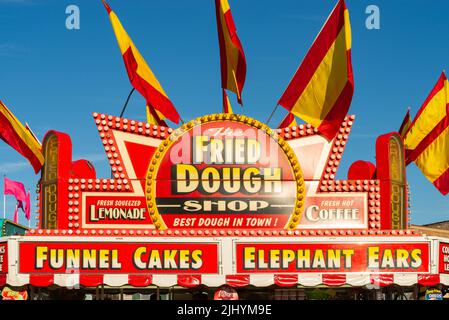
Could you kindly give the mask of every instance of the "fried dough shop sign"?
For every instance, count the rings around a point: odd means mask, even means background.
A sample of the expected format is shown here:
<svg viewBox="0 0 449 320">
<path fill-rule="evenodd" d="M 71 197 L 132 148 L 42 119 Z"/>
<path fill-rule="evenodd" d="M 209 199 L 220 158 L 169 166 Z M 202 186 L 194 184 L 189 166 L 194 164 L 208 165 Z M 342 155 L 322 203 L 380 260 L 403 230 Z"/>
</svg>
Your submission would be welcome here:
<svg viewBox="0 0 449 320">
<path fill-rule="evenodd" d="M 321 191 L 319 183 L 332 148 L 332 142 L 313 134 L 293 140 L 284 140 L 277 131 L 254 119 L 240 115 L 216 114 L 204 116 L 188 122 L 175 130 L 104 115 L 95 114 L 97 126 L 115 179 L 77 179 L 68 177 L 68 213 L 67 224 L 62 220 L 67 211 L 61 205 L 56 224 L 59 229 L 71 228 L 92 229 L 210 229 L 214 230 L 263 229 L 291 230 L 296 229 L 368 229 L 368 192 L 357 189 L 340 192 Z M 78 216 L 71 220 L 70 215 Z"/>
<path fill-rule="evenodd" d="M 294 228 L 299 221 L 302 210 L 305 188 L 303 177 L 296 157 L 289 145 L 268 128 L 245 117 L 245 121 L 201 121 L 190 123 L 174 132 L 156 151 L 149 166 L 146 179 L 146 198 L 150 214 L 156 227 L 160 229 L 185 227 L 192 228 L 248 228 L 257 227 L 280 228 Z"/>
</svg>

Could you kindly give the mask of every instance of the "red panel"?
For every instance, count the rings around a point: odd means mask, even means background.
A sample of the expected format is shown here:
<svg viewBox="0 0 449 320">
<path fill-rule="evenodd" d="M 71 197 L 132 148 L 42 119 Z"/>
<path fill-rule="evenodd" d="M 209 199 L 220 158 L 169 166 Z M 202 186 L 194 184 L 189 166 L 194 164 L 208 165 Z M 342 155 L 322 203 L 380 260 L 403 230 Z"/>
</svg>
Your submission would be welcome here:
<svg viewBox="0 0 449 320">
<path fill-rule="evenodd" d="M 1 276 L 0 274 L 0 287 L 3 287 L 6 283 L 6 274 L 2 274 Z"/>
<path fill-rule="evenodd" d="M 95 287 L 101 284 L 103 284 L 103 275 L 84 275 L 80 274 L 80 285 L 85 286 L 91 287 Z"/>
<path fill-rule="evenodd" d="M 348 180 L 369 180 L 373 179 L 375 175 L 376 167 L 373 163 L 366 161 L 358 160 L 353 163 L 350 167 L 348 173 Z"/>
<path fill-rule="evenodd" d="M 6 242 L 1 242 L 0 245 L 0 274 L 2 274 L 6 275 L 8 272 L 8 243 Z"/>
<path fill-rule="evenodd" d="M 346 275 L 344 274 L 324 274 L 322 277 L 322 281 L 324 285 L 331 286 L 340 286 L 344 284 L 346 284 Z"/>
<path fill-rule="evenodd" d="M 29 283 L 34 286 L 39 287 L 46 287 L 52 285 L 54 282 L 54 275 L 42 275 L 30 274 L 30 278 Z"/>
<path fill-rule="evenodd" d="M 201 284 L 201 276 L 199 275 L 192 276 L 190 275 L 178 275 L 177 280 L 178 285 L 189 288 L 191 287 L 195 287 Z"/>
<path fill-rule="evenodd" d="M 101 252 L 108 255 L 109 260 L 105 261 L 97 259 L 94 264 L 85 267 L 82 261 L 78 273 L 86 275 L 101 275 L 106 273 L 123 274 L 138 274 L 147 275 L 154 272 L 160 274 L 164 273 L 179 274 L 218 274 L 218 243 L 159 242 L 144 243 L 136 242 L 124 242 L 120 243 L 108 242 L 20 242 L 19 247 L 20 260 L 19 271 L 23 273 L 38 274 L 44 274 L 65 273 L 70 266 L 67 257 L 68 251 L 80 252 L 80 257 L 83 261 L 82 250 L 93 250 L 98 256 Z M 51 264 L 51 256 L 57 254 L 63 254 L 63 260 L 61 266 L 55 267 Z M 149 266 L 150 257 L 156 258 L 158 267 Z M 168 259 L 163 260 L 167 254 L 172 256 Z"/>
<path fill-rule="evenodd" d="M 148 286 L 152 284 L 152 276 L 150 275 L 129 275 L 128 278 L 128 284 L 133 286 L 136 287 L 144 287 Z"/>
<path fill-rule="evenodd" d="M 137 179 L 141 179 L 145 180 L 149 163 L 154 152 L 156 148 L 152 146 L 150 146 L 129 142 L 131 141 L 126 141 L 125 144 L 127 150 L 133 166 Z"/>
<path fill-rule="evenodd" d="M 47 165 L 57 165 L 57 177 L 56 181 L 57 187 L 57 229 L 68 229 L 68 181 L 72 165 L 72 143 L 69 135 L 52 130 L 47 132 L 44 138 L 44 146 L 46 145 L 46 141 L 52 136 L 56 136 L 58 141 L 56 158 L 58 163 L 54 163 L 54 159 L 48 164 L 49 159 L 47 159 L 42 172 L 40 184 L 41 184 L 41 197 L 42 199 L 43 185 L 54 183 L 50 180 L 45 182 L 44 175 L 44 170 Z M 42 217 L 46 214 L 44 208 L 47 204 L 41 203 L 40 213 Z M 45 219 L 41 219 L 43 222 Z M 45 146 L 44 151 L 45 153 Z"/>
<path fill-rule="evenodd" d="M 418 284 L 425 286 L 432 286 L 440 283 L 440 278 L 439 274 L 430 274 L 426 275 L 418 275 Z"/>
<path fill-rule="evenodd" d="M 275 242 L 251 243 L 239 242 L 235 244 L 236 254 L 236 267 L 237 273 L 275 273 L 273 274 L 312 272 L 330 274 L 345 274 L 349 272 L 362 272 L 377 273 L 381 270 L 386 273 L 404 272 L 409 273 L 424 273 L 429 272 L 430 252 L 429 242 L 402 243 L 386 242 L 368 243 L 360 242 L 330 243 L 322 242 L 318 243 L 282 242 Z M 333 264 L 313 264 L 313 257 L 319 253 L 323 256 L 325 261 L 331 251 L 339 253 L 341 258 L 344 258 L 338 266 Z M 301 265 L 297 263 L 298 255 L 303 250 L 308 250 L 310 254 L 307 265 Z M 399 253 L 404 250 L 408 253 L 400 259 Z M 388 264 L 388 258 L 393 259 L 394 264 Z"/>
<path fill-rule="evenodd" d="M 86 160 L 79 160 L 72 162 L 71 168 L 71 172 L 70 173 L 73 178 L 95 179 L 96 179 L 96 171 L 93 165 L 90 161 Z"/>
<path fill-rule="evenodd" d="M 394 280 L 394 275 L 392 274 L 373 274 L 370 276 L 370 280 L 372 284 L 377 285 L 383 287 L 389 286 L 389 285 L 393 284 Z"/>
<path fill-rule="evenodd" d="M 408 212 L 407 207 L 406 178 L 405 161 L 404 163 L 405 153 L 402 138 L 396 133 L 389 133 L 378 137 L 376 141 L 376 162 L 377 166 L 376 177 L 380 181 L 381 203 L 381 230 L 400 229 L 402 228 L 395 226 L 396 222 L 392 221 L 392 214 L 399 209 L 393 211 L 391 207 L 402 208 L 404 217 L 399 218 L 403 223 L 403 228 L 406 228 L 407 224 L 407 219 Z M 390 144 L 391 141 L 397 141 L 400 145 L 400 149 L 399 154 L 396 154 L 396 161 L 394 161 L 393 153 Z M 397 194 L 400 189 L 403 193 L 402 197 L 398 196 Z M 402 180 L 398 176 L 400 171 Z M 392 170 L 392 168 L 397 168 L 397 170 Z"/>
<path fill-rule="evenodd" d="M 248 275 L 227 275 L 226 278 L 226 284 L 227 284 L 233 287 L 241 287 L 246 286 L 250 284 L 250 276 Z"/>
<path fill-rule="evenodd" d="M 283 287 L 287 287 L 294 286 L 298 284 L 298 275 L 294 274 L 291 275 L 285 274 L 281 275 L 275 275 L 274 278 L 274 283 L 279 286 Z"/>
<path fill-rule="evenodd" d="M 439 273 L 449 274 L 449 243 L 441 242 L 439 244 L 438 258 L 439 264 Z"/>
</svg>

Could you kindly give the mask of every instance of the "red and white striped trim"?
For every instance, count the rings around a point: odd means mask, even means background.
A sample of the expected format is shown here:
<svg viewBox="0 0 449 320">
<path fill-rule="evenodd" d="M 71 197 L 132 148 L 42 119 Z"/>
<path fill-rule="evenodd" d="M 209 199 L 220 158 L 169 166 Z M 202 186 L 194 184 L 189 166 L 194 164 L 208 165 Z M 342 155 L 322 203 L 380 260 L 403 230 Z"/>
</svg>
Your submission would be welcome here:
<svg viewBox="0 0 449 320">
<path fill-rule="evenodd" d="M 20 286 L 30 284 L 34 286 L 41 287 L 56 285 L 63 287 L 74 287 L 79 285 L 83 286 L 94 287 L 102 284 L 114 287 L 129 285 L 136 287 L 156 286 L 163 287 L 180 286 L 189 288 L 204 285 L 211 287 L 217 287 L 224 284 L 239 288 L 250 285 L 261 287 L 276 285 L 283 287 L 288 287 L 300 285 L 310 287 L 321 285 L 336 287 L 343 285 L 360 286 L 372 285 L 381 287 L 394 284 L 402 286 L 408 286 L 416 284 L 428 286 L 439 284 L 449 285 L 449 274 L 425 274 L 407 273 L 385 274 L 326 274 L 305 273 L 301 274 L 274 274 L 228 275 L 198 275 L 136 274 L 131 275 L 113 274 L 98 275 L 70 274 L 56 274 L 52 275 L 46 274 L 27 274 L 7 275 L 6 284 L 13 286 Z"/>
</svg>

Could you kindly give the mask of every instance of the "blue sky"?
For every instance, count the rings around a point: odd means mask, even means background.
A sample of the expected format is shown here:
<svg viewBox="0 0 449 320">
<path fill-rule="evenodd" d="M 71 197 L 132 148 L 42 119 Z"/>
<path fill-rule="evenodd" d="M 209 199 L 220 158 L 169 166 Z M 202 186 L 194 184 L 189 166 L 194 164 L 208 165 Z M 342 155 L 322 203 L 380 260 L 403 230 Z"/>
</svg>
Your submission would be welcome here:
<svg viewBox="0 0 449 320">
<path fill-rule="evenodd" d="M 72 137 L 74 159 L 82 157 L 93 161 L 99 177 L 108 177 L 109 170 L 98 134 L 91 116 L 93 111 L 118 115 L 131 88 L 108 17 L 100 0 L 0 0 L 0 97 L 22 122 L 28 122 L 41 140 L 48 129 L 66 132 Z M 444 0 L 423 1 L 379 0 L 347 0 L 351 20 L 353 40 L 352 54 L 355 83 L 355 91 L 349 114 L 356 114 L 356 120 L 337 178 L 345 179 L 350 164 L 359 159 L 375 162 L 375 141 L 378 136 L 398 129 L 408 106 L 414 115 L 449 62 L 449 21 L 447 17 L 449 2 Z M 206 113 L 221 111 L 221 98 L 219 68 L 219 53 L 213 0 L 176 1 L 152 0 L 109 0 L 110 4 L 184 119 L 188 120 Z M 265 122 L 337 0 L 277 0 L 229 0 L 247 60 L 247 79 L 243 93 L 244 109 L 239 111 L 234 96 L 230 95 L 235 110 Z M 422 224 L 449 219 L 449 199 L 441 195 L 412 163 L 407 169 L 412 198 L 411 223 Z M 34 190 L 38 177 L 22 157 L 2 142 L 0 146 L 0 174 L 25 183 L 26 187 Z M 138 120 L 145 120 L 143 99 L 135 93 L 124 116 Z M 369 30 L 365 27 L 366 7 L 372 3 L 380 8 L 380 30 Z M 66 30 L 66 7 L 72 4 L 80 7 L 80 30 Z M 280 107 L 270 124 L 276 126 L 285 113 Z M 8 199 L 8 214 L 11 219 L 15 200 Z M 27 224 L 22 214 L 19 221 Z"/>
</svg>

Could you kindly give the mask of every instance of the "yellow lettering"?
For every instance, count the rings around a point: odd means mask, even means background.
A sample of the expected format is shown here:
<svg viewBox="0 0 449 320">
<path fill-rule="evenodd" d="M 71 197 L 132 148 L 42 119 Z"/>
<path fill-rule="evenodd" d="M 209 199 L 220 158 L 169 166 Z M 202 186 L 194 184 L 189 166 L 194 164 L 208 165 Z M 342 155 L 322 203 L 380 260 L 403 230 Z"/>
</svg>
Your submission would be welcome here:
<svg viewBox="0 0 449 320">
<path fill-rule="evenodd" d="M 202 251 L 198 249 L 197 249 L 192 252 L 192 261 L 191 268 L 194 269 L 200 269 L 202 266 L 202 258 L 201 260 L 202 255 Z"/>
<path fill-rule="evenodd" d="M 373 269 L 378 269 L 379 267 L 379 247 L 368 247 L 368 268 Z"/>
<path fill-rule="evenodd" d="M 411 259 L 412 257 L 411 266 L 413 268 L 419 268 L 422 264 L 422 260 L 421 256 L 422 254 L 421 249 L 413 249 L 411 253 Z"/>
<path fill-rule="evenodd" d="M 256 267 L 255 262 L 255 247 L 245 247 L 243 251 L 245 269 L 253 269 Z"/>
<path fill-rule="evenodd" d="M 144 247 L 140 247 L 136 249 L 133 256 L 134 265 L 139 269 L 144 269 L 146 268 L 146 264 L 142 261 L 142 255 L 145 254 L 146 254 L 146 248 Z"/>
<path fill-rule="evenodd" d="M 43 268 L 44 261 L 48 260 L 47 259 L 48 247 L 38 246 L 36 248 L 36 269 L 40 269 Z"/>
</svg>

